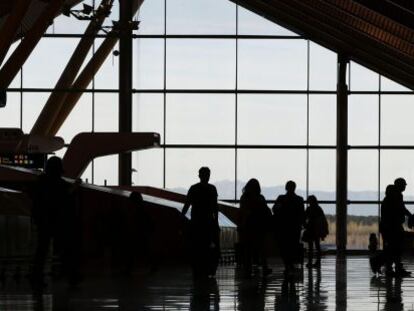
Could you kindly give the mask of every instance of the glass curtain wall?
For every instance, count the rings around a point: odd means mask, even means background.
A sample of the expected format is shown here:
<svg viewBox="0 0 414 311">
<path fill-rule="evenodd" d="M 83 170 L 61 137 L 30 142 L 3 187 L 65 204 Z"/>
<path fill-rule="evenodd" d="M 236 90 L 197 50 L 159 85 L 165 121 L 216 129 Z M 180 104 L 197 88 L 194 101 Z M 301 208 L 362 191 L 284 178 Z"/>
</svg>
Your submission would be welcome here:
<svg viewBox="0 0 414 311">
<path fill-rule="evenodd" d="M 283 192 L 286 181 L 293 180 L 297 183 L 298 193 L 304 196 L 315 194 L 331 220 L 331 234 L 325 243 L 334 244 L 335 224 L 336 64 L 336 54 L 250 12 L 228 0 L 146 0 L 136 17 L 141 26 L 134 36 L 134 78 L 133 131 L 155 131 L 161 134 L 162 148 L 133 153 L 133 184 L 166 188 L 183 193 L 197 180 L 199 166 L 208 166 L 212 169 L 211 182 L 217 186 L 220 199 L 237 203 L 245 183 L 251 178 L 257 178 L 269 203 Z M 414 169 L 410 165 L 414 148 L 413 124 L 409 119 L 414 111 L 412 92 L 352 62 L 349 71 L 349 201 L 349 248 L 366 248 L 369 233 L 378 231 L 378 201 L 382 199 L 385 187 L 400 175 L 408 181 L 406 199 L 414 195 Z M 2 127 L 21 127 L 26 133 L 30 130 L 87 26 L 87 22 L 61 16 L 55 20 L 8 90 L 8 105 L 0 113 Z M 68 143 L 80 131 L 118 131 L 118 57 L 110 55 L 90 85 L 85 89 L 80 101 L 58 134 Z M 96 159 L 82 177 L 97 184 L 116 184 L 118 179 L 117 155 Z M 105 33 L 100 31 L 88 60 L 105 38 Z M 118 20 L 118 0 L 106 25 L 111 26 L 111 20 Z M 97 0 L 83 1 L 95 7 L 99 4 Z"/>
</svg>

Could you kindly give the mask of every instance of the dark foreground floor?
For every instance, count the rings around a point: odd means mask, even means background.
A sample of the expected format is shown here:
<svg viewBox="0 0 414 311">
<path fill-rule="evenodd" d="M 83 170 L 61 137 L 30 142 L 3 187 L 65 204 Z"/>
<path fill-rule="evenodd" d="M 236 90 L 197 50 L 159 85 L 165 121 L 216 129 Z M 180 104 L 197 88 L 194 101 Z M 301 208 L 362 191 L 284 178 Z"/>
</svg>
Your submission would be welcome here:
<svg viewBox="0 0 414 311">
<path fill-rule="evenodd" d="M 129 279 L 121 278 L 97 278 L 85 280 L 77 290 L 69 290 L 64 282 L 52 282 L 42 295 L 33 295 L 27 280 L 15 278 L 9 274 L 1 289 L 0 296 L 0 310 L 177 310 L 325 310 L 414 310 L 414 278 L 395 279 L 377 278 L 369 271 L 368 258 L 351 256 L 346 259 L 338 259 L 334 256 L 324 257 L 321 271 L 306 269 L 293 278 L 285 279 L 280 264 L 273 262 L 273 273 L 264 279 L 259 274 L 249 279 L 243 277 L 234 266 L 220 266 L 216 279 L 193 283 L 189 268 L 177 267 L 162 268 L 155 275 L 141 274 Z M 409 270 L 414 271 L 414 259 L 406 263 Z"/>
</svg>

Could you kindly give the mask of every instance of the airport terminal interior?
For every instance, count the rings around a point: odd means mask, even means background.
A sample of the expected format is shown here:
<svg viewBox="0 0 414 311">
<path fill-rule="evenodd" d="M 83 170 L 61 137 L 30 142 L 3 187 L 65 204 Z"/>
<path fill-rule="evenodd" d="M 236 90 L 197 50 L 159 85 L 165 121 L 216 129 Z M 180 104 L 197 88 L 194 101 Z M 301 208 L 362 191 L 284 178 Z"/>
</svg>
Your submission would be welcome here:
<svg viewBox="0 0 414 311">
<path fill-rule="evenodd" d="M 20 0 L 0 2 L 0 310 L 409 310 L 414 309 L 414 219 L 405 216 L 402 257 L 406 275 L 398 275 L 396 258 L 394 275 L 385 268 L 372 269 L 373 258 L 389 258 L 383 239 L 382 208 L 387 188 L 398 178 L 404 181 L 403 197 L 406 215 L 414 213 L 414 4 L 407 0 Z M 326 219 L 327 230 L 321 242 L 322 258 L 318 265 L 307 267 L 307 241 L 303 239 L 301 252 L 293 270 L 286 265 L 283 248 L 275 228 L 287 219 L 278 220 L 276 198 L 285 194 L 288 180 L 296 183 L 296 194 L 304 198 L 304 208 L 310 207 L 309 196 L 316 197 Z M 210 248 L 219 248 L 216 271 L 200 281 L 196 276 L 194 253 L 198 241 L 192 212 L 183 213 L 184 204 L 190 202 L 189 188 L 200 181 L 202 167 L 209 167 L 209 182 L 217 189 L 217 238 Z M 257 179 L 272 221 L 247 276 L 241 198 L 250 179 Z M 48 174 L 47 162 L 58 156 L 68 200 L 59 197 L 60 186 L 40 187 Z M 48 201 L 42 195 L 62 201 L 55 210 L 71 212 L 46 219 L 46 225 L 39 221 L 38 207 Z M 39 247 L 45 239 L 41 228 L 52 228 L 43 259 L 39 259 Z M 263 257 L 268 257 L 268 268 L 263 263 Z"/>
</svg>

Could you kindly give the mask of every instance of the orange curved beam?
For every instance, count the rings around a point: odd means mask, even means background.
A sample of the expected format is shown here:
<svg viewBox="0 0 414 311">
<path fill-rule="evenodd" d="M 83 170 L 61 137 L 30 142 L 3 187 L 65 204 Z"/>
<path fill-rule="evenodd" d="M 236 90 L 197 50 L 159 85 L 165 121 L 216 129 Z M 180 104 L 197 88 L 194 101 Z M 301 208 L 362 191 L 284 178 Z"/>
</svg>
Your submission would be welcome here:
<svg viewBox="0 0 414 311">
<path fill-rule="evenodd" d="M 160 143 L 160 137 L 158 133 L 79 133 L 71 142 L 63 158 L 63 164 L 65 172 L 65 177 L 74 178 L 79 178 L 92 160 L 98 157 L 115 154 L 158 147 Z"/>
</svg>

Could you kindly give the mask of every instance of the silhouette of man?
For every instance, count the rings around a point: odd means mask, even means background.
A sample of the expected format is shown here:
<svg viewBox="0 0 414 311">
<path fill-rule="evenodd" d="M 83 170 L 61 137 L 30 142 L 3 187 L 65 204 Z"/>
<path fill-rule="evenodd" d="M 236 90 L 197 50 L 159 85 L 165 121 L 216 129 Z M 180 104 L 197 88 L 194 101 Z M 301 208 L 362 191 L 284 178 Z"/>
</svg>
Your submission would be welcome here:
<svg viewBox="0 0 414 311">
<path fill-rule="evenodd" d="M 386 274 L 389 276 L 409 276 L 412 274 L 404 269 L 401 261 L 401 257 L 403 248 L 404 234 L 404 230 L 403 225 L 405 221 L 405 216 L 409 217 L 412 215 L 405 206 L 402 193 L 405 191 L 407 183 L 403 178 L 398 178 L 394 181 L 394 185 L 387 186 L 386 195 L 381 205 L 381 218 L 380 229 L 384 242 L 384 248 L 386 260 Z M 391 268 L 393 263 L 395 266 L 395 271 Z"/>
<path fill-rule="evenodd" d="M 276 236 L 285 268 L 285 272 L 289 272 L 294 268 L 294 264 L 297 263 L 302 256 L 300 253 L 300 238 L 301 232 L 304 222 L 305 215 L 304 206 L 304 201 L 302 197 L 295 194 L 296 185 L 294 181 L 288 181 L 285 186 L 286 194 L 278 196 L 273 207 L 273 210 L 276 223 Z"/>
<path fill-rule="evenodd" d="M 63 170 L 62 161 L 59 157 L 54 156 L 48 159 L 46 165 L 44 174 L 40 176 L 35 187 L 32 216 L 34 222 L 37 228 L 37 245 L 34 262 L 33 279 L 35 286 L 43 286 L 43 272 L 46 259 L 52 239 L 54 244 L 54 251 L 62 261 L 65 267 L 68 268 L 66 260 L 68 257 L 68 250 L 74 251 L 72 243 L 76 240 L 74 236 L 70 236 L 73 232 L 73 224 L 74 214 L 70 205 L 72 205 L 71 195 L 76 188 L 62 179 Z"/>
<path fill-rule="evenodd" d="M 188 192 L 186 201 L 182 211 L 182 215 L 186 214 L 190 206 L 192 207 L 191 212 L 190 228 L 191 232 L 191 252 L 193 271 L 194 277 L 204 277 L 210 275 L 214 275 L 217 267 L 219 255 L 219 235 L 218 218 L 217 191 L 214 185 L 209 184 L 210 174 L 210 169 L 207 167 L 200 167 L 199 174 L 200 182 L 191 186 Z"/>
</svg>

